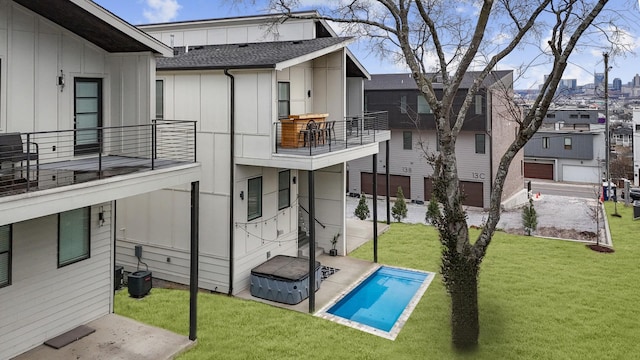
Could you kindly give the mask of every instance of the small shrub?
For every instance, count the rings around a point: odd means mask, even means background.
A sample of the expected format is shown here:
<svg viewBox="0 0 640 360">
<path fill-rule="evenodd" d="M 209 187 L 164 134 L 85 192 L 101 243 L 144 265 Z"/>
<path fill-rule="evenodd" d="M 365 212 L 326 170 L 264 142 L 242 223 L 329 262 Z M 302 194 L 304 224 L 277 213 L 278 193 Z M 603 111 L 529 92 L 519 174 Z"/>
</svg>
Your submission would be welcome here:
<svg viewBox="0 0 640 360">
<path fill-rule="evenodd" d="M 394 205 L 392 209 L 392 215 L 394 219 L 398 222 L 407 217 L 407 208 L 403 192 L 401 187 L 398 187 L 396 198 Z"/>
<path fill-rule="evenodd" d="M 537 214 L 534 208 L 533 203 L 533 199 L 529 199 L 529 205 L 526 205 L 523 209 L 522 218 L 524 230 L 527 236 L 531 236 L 531 233 L 536 230 L 537 226 Z"/>
<path fill-rule="evenodd" d="M 362 193 L 358 204 L 353 214 L 361 220 L 364 220 L 369 217 L 370 212 L 366 201 L 366 197 L 364 193 Z"/>
</svg>

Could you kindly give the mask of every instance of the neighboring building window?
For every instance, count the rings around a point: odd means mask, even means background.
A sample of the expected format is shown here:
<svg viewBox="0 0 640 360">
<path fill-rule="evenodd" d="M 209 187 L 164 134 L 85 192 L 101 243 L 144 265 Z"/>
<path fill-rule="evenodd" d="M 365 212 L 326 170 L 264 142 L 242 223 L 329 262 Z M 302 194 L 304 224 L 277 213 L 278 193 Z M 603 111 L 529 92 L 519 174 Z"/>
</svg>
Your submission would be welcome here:
<svg viewBox="0 0 640 360">
<path fill-rule="evenodd" d="M 426 100 L 422 95 L 418 95 L 417 101 L 418 107 L 418 113 L 421 114 L 428 114 L 432 113 L 432 111 L 429 105 Z"/>
<path fill-rule="evenodd" d="M 411 150 L 412 148 L 412 132 L 410 131 L 403 131 L 403 149 L 406 150 Z"/>
<path fill-rule="evenodd" d="M 549 147 L 549 137 L 542 137 L 542 146 L 544 149 L 548 149 Z"/>
<path fill-rule="evenodd" d="M 256 177 L 248 180 L 248 192 L 247 190 L 248 207 L 247 216 L 248 220 L 253 220 L 262 217 L 262 177 Z"/>
<path fill-rule="evenodd" d="M 564 149 L 568 149 L 566 150 L 572 149 L 572 139 L 569 137 L 565 137 L 564 140 Z"/>
<path fill-rule="evenodd" d="M 636 131 L 640 131 L 640 125 L 635 125 L 635 129 Z"/>
<path fill-rule="evenodd" d="M 577 119 L 578 118 L 578 114 L 570 114 L 569 118 L 573 119 Z"/>
<path fill-rule="evenodd" d="M 86 259 L 90 257 L 90 207 L 86 207 L 65 212 L 59 214 L 58 219 L 58 267 L 64 266 Z"/>
<path fill-rule="evenodd" d="M 400 112 L 404 114 L 405 113 L 407 113 L 407 99 L 406 95 L 402 95 L 400 99 Z"/>
<path fill-rule="evenodd" d="M 555 118 L 555 114 L 548 113 L 546 116 L 548 118 Z"/>
<path fill-rule="evenodd" d="M 290 83 L 286 82 L 278 82 L 278 117 L 282 119 L 283 118 L 287 118 L 290 114 Z"/>
<path fill-rule="evenodd" d="M 485 154 L 485 134 L 476 134 L 475 137 L 475 152 L 478 154 Z"/>
<path fill-rule="evenodd" d="M 480 115 L 483 114 L 483 99 L 482 95 L 475 95 L 475 113 L 476 115 Z"/>
<path fill-rule="evenodd" d="M 11 285 L 11 263 L 12 255 L 11 257 L 12 245 L 12 225 L 5 225 L 0 227 L 0 288 L 6 286 Z"/>
<path fill-rule="evenodd" d="M 155 118 L 158 119 L 163 119 L 164 117 L 164 91 L 163 80 L 156 80 L 156 113 Z"/>
<path fill-rule="evenodd" d="M 278 194 L 278 209 L 280 210 L 286 208 L 290 206 L 290 170 L 279 171 Z"/>
<path fill-rule="evenodd" d="M 587 114 L 582 114 L 581 113 L 580 118 L 584 119 L 588 119 L 591 117 Z"/>
</svg>

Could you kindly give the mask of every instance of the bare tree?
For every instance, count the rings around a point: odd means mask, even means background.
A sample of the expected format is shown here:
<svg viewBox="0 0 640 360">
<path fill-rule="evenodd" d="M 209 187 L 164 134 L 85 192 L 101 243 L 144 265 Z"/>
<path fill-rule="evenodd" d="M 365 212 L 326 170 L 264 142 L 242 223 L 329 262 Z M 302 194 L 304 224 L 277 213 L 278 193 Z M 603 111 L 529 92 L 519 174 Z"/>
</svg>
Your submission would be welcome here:
<svg viewBox="0 0 640 360">
<path fill-rule="evenodd" d="M 335 22 L 344 26 L 347 32 L 368 37 L 373 44 L 372 49 L 387 58 L 392 57 L 405 63 L 433 112 L 439 149 L 434 159 L 434 192 L 431 201 L 437 201 L 439 206 L 429 206 L 429 218 L 438 229 L 443 246 L 441 272 L 451 300 L 452 342 L 458 350 L 477 347 L 479 332 L 477 290 L 479 269 L 500 218 L 500 204 L 509 166 L 516 155 L 539 128 L 546 112 L 556 95 L 558 85 L 571 55 L 579 43 L 584 47 L 594 44 L 596 35 L 604 35 L 613 44 L 621 32 L 603 11 L 608 0 L 484 0 L 462 1 L 420 0 L 350 0 L 319 8 L 316 16 L 310 16 L 292 12 L 302 3 L 298 0 L 270 0 L 271 10 L 282 13 L 284 18 L 317 18 Z M 494 174 L 488 218 L 476 240 L 471 243 L 459 185 L 456 141 L 475 95 L 491 72 L 509 55 L 531 46 L 539 48 L 539 56 L 520 60 L 528 67 L 547 63 L 551 69 L 531 107 L 517 116 L 518 130 L 515 139 L 505 151 Z M 466 72 L 473 69 L 479 72 L 468 90 L 461 109 L 454 111 L 454 100 Z M 442 87 L 442 93 L 434 91 L 435 78 Z M 614 55 L 616 49 L 605 49 Z M 585 37 L 592 40 L 579 42 Z M 471 13 L 462 8 L 473 9 Z"/>
</svg>

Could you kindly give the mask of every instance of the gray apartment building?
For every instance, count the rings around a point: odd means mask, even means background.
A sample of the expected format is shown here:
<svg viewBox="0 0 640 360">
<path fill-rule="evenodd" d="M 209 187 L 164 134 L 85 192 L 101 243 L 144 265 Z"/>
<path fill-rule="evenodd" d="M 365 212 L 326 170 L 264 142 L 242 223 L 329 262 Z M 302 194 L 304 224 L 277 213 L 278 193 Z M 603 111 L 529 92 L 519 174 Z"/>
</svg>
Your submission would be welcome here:
<svg viewBox="0 0 640 360">
<path fill-rule="evenodd" d="M 432 154 L 438 152 L 433 114 L 410 74 L 378 74 L 372 76 L 370 81 L 365 82 L 365 111 L 387 111 L 391 133 L 389 144 L 390 170 L 390 196 L 395 197 L 398 187 L 402 188 L 404 197 L 418 203 L 429 201 L 431 197 L 433 168 L 425 159 L 425 153 Z M 508 108 L 511 103 L 510 91 L 513 81 L 513 71 L 495 71 L 489 75 L 475 97 L 458 138 L 457 145 L 459 175 L 461 186 L 466 195 L 464 205 L 484 208 L 488 207 L 493 179 L 501 156 L 514 138 L 517 126 Z M 347 185 L 348 192 L 373 194 L 373 163 L 367 158 L 348 162 Z M 515 206 L 526 200 L 526 193 L 523 189 L 523 156 L 521 152 L 512 163 L 501 201 L 505 207 Z M 377 162 L 378 179 L 377 195 L 386 195 L 385 174 L 386 145 L 381 144 Z M 466 74 L 454 103 L 454 111 L 460 108 L 469 88 L 478 73 L 470 72 Z M 442 84 L 433 83 L 437 95 L 442 94 Z"/>
<path fill-rule="evenodd" d="M 566 108 L 549 110 L 544 119 L 541 127 L 531 140 L 526 144 L 524 154 L 525 158 L 524 172 L 525 178 L 533 178 L 569 182 L 592 183 L 599 183 L 603 176 L 605 156 L 605 117 L 598 109 Z"/>
</svg>

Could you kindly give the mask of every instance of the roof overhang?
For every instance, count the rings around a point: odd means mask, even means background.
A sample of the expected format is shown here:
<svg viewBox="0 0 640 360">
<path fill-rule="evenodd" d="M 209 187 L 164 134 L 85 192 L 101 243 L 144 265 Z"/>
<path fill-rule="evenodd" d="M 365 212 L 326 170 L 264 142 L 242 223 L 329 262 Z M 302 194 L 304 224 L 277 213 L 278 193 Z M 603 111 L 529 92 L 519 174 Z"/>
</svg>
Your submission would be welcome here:
<svg viewBox="0 0 640 360">
<path fill-rule="evenodd" d="M 352 38 L 348 38 L 341 42 L 307 54 L 284 61 L 275 64 L 275 70 L 281 70 L 303 63 L 340 50 L 343 49 L 347 50 L 346 46 L 356 40 Z"/>
<path fill-rule="evenodd" d="M 57 24 L 111 53 L 150 52 L 168 57 L 173 56 L 173 51 L 168 47 L 100 6 L 89 0 L 12 0 L 16 3 Z"/>
<path fill-rule="evenodd" d="M 371 80 L 371 75 L 350 50 L 347 47 L 346 51 L 347 57 L 347 77 L 360 77 L 368 79 L 366 80 Z"/>
</svg>

